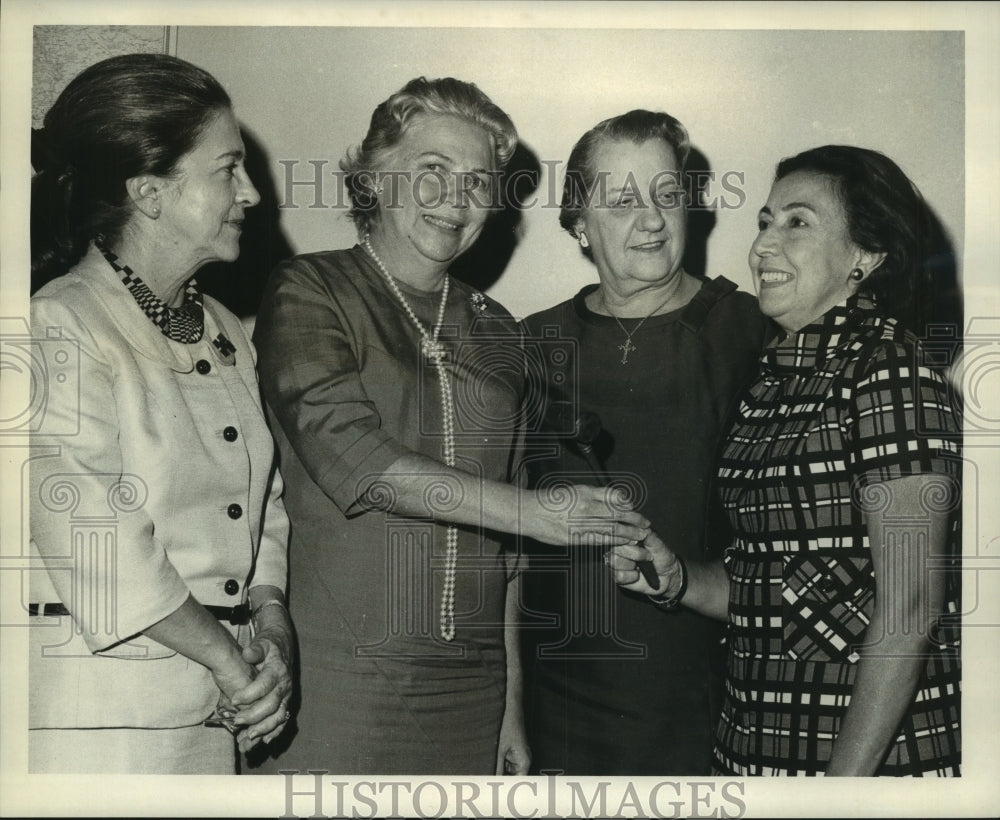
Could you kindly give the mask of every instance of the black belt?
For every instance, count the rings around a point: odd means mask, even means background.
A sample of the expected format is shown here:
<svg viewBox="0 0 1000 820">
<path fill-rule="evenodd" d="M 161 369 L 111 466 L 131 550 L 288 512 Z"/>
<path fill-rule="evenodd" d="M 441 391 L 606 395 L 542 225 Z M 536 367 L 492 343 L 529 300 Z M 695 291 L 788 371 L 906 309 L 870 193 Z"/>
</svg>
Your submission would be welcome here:
<svg viewBox="0 0 1000 820">
<path fill-rule="evenodd" d="M 250 622 L 250 608 L 248 604 L 241 604 L 234 607 L 228 607 L 209 605 L 204 605 L 205 609 L 218 620 L 225 621 L 234 626 L 245 625 Z M 48 617 L 59 616 L 69 616 L 70 614 L 66 607 L 61 603 L 48 603 L 44 604 L 28 603 L 28 616 L 36 616 L 40 615 Z"/>
<path fill-rule="evenodd" d="M 236 626 L 245 625 L 250 623 L 250 608 L 248 604 L 241 604 L 233 607 L 229 607 L 209 605 L 203 605 L 205 609 L 217 619 L 221 621 L 225 621 L 232 625 Z"/>
<path fill-rule="evenodd" d="M 47 617 L 56 616 L 67 616 L 70 614 L 66 608 L 62 603 L 48 603 L 46 604 L 28 603 L 28 612 L 29 616 L 35 616 L 42 615 Z"/>
</svg>

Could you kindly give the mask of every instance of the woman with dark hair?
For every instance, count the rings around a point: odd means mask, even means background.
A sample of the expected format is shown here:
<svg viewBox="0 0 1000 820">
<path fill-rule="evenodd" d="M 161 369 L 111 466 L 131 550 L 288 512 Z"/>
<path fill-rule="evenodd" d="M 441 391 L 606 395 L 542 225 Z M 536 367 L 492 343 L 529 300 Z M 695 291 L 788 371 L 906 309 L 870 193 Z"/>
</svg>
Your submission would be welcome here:
<svg viewBox="0 0 1000 820">
<path fill-rule="evenodd" d="M 292 523 L 290 591 L 301 647 L 301 698 L 294 741 L 267 770 L 321 769 L 340 774 L 485 774 L 527 771 L 528 756 L 521 719 L 518 653 L 506 653 L 504 624 L 516 614 L 516 575 L 501 533 L 523 532 L 548 543 L 566 544 L 570 513 L 514 485 L 525 367 L 517 326 L 502 305 L 449 276 L 448 268 L 479 237 L 496 196 L 495 177 L 515 151 L 517 135 L 508 116 L 474 85 L 453 79 L 417 78 L 377 107 L 362 147 L 342 163 L 361 242 L 351 249 L 303 255 L 279 265 L 269 281 L 255 331 L 264 397 L 273 416 Z M 636 513 L 615 506 L 606 492 L 586 487 L 572 513 L 589 519 L 598 533 L 617 523 L 614 544 L 643 536 L 647 522 Z"/>
<path fill-rule="evenodd" d="M 960 419 L 944 380 L 924 364 L 919 343 L 899 320 L 909 314 L 921 276 L 924 201 L 895 163 L 877 152 L 846 146 L 824 146 L 780 162 L 749 257 L 762 311 L 776 321 L 785 334 L 763 354 L 761 376 L 743 398 L 719 463 L 719 485 L 735 534 L 722 562 L 702 563 L 680 558 L 681 543 L 651 536 L 644 547 L 624 546 L 611 560 L 619 583 L 728 622 L 728 673 L 724 708 L 716 737 L 715 771 L 728 775 L 958 775 L 960 762 L 960 686 L 956 575 L 951 564 L 958 552 L 960 484 Z M 654 588 L 637 575 L 633 561 L 652 558 L 660 581 Z"/>
<path fill-rule="evenodd" d="M 196 287 L 193 276 L 208 261 L 237 259 L 244 211 L 260 200 L 243 166 L 244 149 L 228 95 L 213 77 L 189 63 L 163 54 L 113 57 L 86 69 L 65 88 L 32 138 L 32 274 L 49 281 L 31 299 L 32 330 L 47 360 L 41 387 L 43 397 L 31 440 L 31 544 L 49 572 L 32 573 L 29 742 L 29 771 L 75 773 L 234 773 L 236 761 L 235 734 L 242 750 L 274 739 L 287 721 L 293 629 L 284 606 L 287 526 L 273 446 L 260 403 L 252 349 L 238 319 Z"/>
<path fill-rule="evenodd" d="M 567 163 L 560 222 L 596 266 L 598 283 L 585 286 L 574 298 L 525 319 L 529 337 L 538 347 L 559 338 L 574 355 L 558 360 L 550 356 L 545 381 L 547 431 L 529 464 L 530 485 L 546 489 L 575 476 L 591 476 L 589 457 L 570 440 L 576 417 L 595 413 L 604 428 L 591 444 L 600 481 L 602 470 L 614 484 L 630 488 L 636 504 L 660 532 L 669 532 L 689 559 L 716 555 L 721 536 L 712 525 L 722 523 L 710 487 L 717 447 L 736 395 L 752 379 L 768 327 L 753 299 L 724 278 L 698 279 L 682 265 L 686 245 L 685 166 L 690 146 L 685 128 L 668 113 L 635 110 L 597 124 L 576 143 Z M 583 546 L 559 553 L 540 545 L 533 547 L 522 585 L 533 628 L 524 631 L 529 735 L 536 770 L 579 775 L 695 775 L 709 772 L 712 733 L 719 710 L 721 678 L 712 662 L 720 631 L 712 621 L 692 612 L 651 613 L 644 596 L 618 593 L 603 564 L 604 548 Z"/>
</svg>

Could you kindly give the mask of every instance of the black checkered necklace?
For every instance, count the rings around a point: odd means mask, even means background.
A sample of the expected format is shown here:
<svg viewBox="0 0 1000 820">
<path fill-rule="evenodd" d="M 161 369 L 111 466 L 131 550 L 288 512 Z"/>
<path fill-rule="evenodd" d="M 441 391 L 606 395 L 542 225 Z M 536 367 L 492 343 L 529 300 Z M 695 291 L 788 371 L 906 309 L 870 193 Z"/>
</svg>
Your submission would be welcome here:
<svg viewBox="0 0 1000 820">
<path fill-rule="evenodd" d="M 98 236 L 95 240 L 95 245 L 114 270 L 118 273 L 138 305 L 167 338 L 180 343 L 191 344 L 199 342 L 204 334 L 204 315 L 203 296 L 197 289 L 195 281 L 191 279 L 186 286 L 184 300 L 181 306 L 173 308 L 164 303 L 128 265 L 120 265 L 118 256 L 108 249 L 103 236 Z"/>
</svg>

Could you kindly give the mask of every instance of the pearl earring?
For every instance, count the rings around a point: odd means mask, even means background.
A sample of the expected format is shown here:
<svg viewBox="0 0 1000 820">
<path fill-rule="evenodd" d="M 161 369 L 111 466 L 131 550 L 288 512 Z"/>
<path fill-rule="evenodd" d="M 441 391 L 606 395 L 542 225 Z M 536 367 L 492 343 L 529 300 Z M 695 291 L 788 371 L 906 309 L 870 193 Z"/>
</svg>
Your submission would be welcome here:
<svg viewBox="0 0 1000 820">
<path fill-rule="evenodd" d="M 851 271 L 850 275 L 850 279 L 855 282 L 860 283 L 864 278 L 864 272 L 860 268 L 856 268 Z"/>
<path fill-rule="evenodd" d="M 586 249 L 590 247 L 589 239 L 588 239 L 586 234 L 582 230 L 579 233 L 579 241 L 582 248 Z"/>
</svg>

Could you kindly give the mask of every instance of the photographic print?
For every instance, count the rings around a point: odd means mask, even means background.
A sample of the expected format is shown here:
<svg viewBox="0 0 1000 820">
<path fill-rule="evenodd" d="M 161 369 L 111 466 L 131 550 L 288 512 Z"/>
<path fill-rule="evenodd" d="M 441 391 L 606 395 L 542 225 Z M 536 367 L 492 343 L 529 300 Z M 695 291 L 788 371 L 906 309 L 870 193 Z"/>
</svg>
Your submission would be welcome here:
<svg viewBox="0 0 1000 820">
<path fill-rule="evenodd" d="M 997 661 L 995 465 L 1000 421 L 1000 297 L 996 285 L 997 4 L 387 2 L 11 3 L 3 5 L 0 369 L 0 570 L 0 812 L 11 815 L 572 817 L 989 816 L 998 796 L 991 682 Z"/>
</svg>

